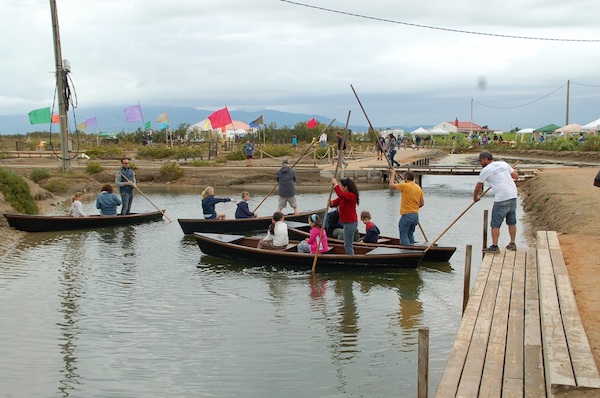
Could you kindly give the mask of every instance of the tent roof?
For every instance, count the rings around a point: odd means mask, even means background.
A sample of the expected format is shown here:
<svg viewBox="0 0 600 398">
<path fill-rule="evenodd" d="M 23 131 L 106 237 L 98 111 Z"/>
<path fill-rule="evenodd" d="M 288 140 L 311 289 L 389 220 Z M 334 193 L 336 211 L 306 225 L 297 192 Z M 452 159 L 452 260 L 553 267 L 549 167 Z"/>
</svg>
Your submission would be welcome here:
<svg viewBox="0 0 600 398">
<path fill-rule="evenodd" d="M 449 135 L 449 132 L 443 129 L 444 128 L 434 128 L 429 131 L 430 134 L 435 135 Z"/>
<path fill-rule="evenodd" d="M 457 128 L 454 124 L 447 122 L 442 122 L 433 127 L 436 129 L 440 128 L 448 132 L 457 132 Z"/>
<path fill-rule="evenodd" d="M 582 126 L 578 124 L 574 123 L 575 124 L 569 124 L 565 126 L 559 128 L 555 130 L 555 132 L 570 133 L 574 133 L 581 132 L 582 130 Z"/>
<path fill-rule="evenodd" d="M 241 121 L 234 120 L 233 119 L 232 124 L 228 124 L 226 127 L 226 130 L 236 130 L 242 129 L 245 130 L 249 130 L 250 128 L 250 126 L 248 124 Z"/>
<path fill-rule="evenodd" d="M 523 134 L 532 133 L 534 132 L 534 129 L 532 128 L 525 128 L 520 130 L 519 130 L 515 133 L 519 134 Z"/>
<path fill-rule="evenodd" d="M 420 127 L 415 130 L 410 133 L 412 134 L 429 134 L 429 131 L 421 127 Z"/>
<path fill-rule="evenodd" d="M 553 124 L 548 124 L 548 125 L 535 129 L 534 132 L 555 132 L 557 128 L 558 130 L 560 127 L 560 126 Z"/>
<path fill-rule="evenodd" d="M 600 119 L 596 119 L 598 120 L 595 120 L 582 126 L 582 129 L 585 130 L 597 130 L 600 125 Z"/>
</svg>

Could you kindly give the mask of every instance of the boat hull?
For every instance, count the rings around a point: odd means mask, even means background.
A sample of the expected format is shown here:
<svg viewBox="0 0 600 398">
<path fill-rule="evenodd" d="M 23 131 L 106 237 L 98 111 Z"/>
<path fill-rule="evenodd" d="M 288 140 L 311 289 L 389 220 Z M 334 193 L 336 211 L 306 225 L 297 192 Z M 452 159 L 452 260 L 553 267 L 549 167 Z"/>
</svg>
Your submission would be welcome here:
<svg viewBox="0 0 600 398">
<path fill-rule="evenodd" d="M 399 239 L 385 236 L 380 236 L 380 243 L 374 243 L 354 242 L 354 246 L 379 247 L 393 247 L 410 250 L 424 251 L 429 245 L 401 245 Z M 456 247 L 442 246 L 433 245 L 426 253 L 422 261 L 425 262 L 448 262 L 456 250 Z M 294 227 L 288 226 L 288 234 L 290 239 L 301 240 L 309 237 L 309 233 L 307 230 L 311 227 Z M 328 242 L 334 243 L 343 244 L 343 241 L 338 239 L 328 238 Z M 361 237 L 365 235 L 362 233 Z"/>
<path fill-rule="evenodd" d="M 267 265 L 280 265 L 287 268 L 311 270 L 315 256 L 314 254 L 297 252 L 297 241 L 291 241 L 285 251 L 259 249 L 256 247 L 259 239 L 236 235 L 201 233 L 195 232 L 194 236 L 202 252 L 208 255 L 235 260 L 244 261 L 250 266 L 259 267 Z M 355 247 L 355 255 L 346 255 L 342 245 L 333 244 L 327 253 L 320 253 L 317 258 L 317 269 L 340 270 L 358 269 L 367 270 L 391 270 L 417 267 L 423 256 L 423 252 L 387 247 L 372 248 L 364 247 Z"/>
<path fill-rule="evenodd" d="M 93 229 L 97 228 L 136 224 L 155 221 L 162 219 L 164 210 L 144 213 L 133 213 L 129 215 L 104 216 L 94 215 L 86 217 L 52 216 L 29 215 L 19 214 L 4 214 L 10 226 L 20 231 L 33 232 L 46 232 L 85 229 Z"/>
<path fill-rule="evenodd" d="M 190 235 L 195 232 L 208 233 L 236 233 L 265 232 L 271 223 L 272 216 L 262 217 L 240 219 L 228 219 L 224 220 L 210 219 L 177 219 L 180 225 L 184 234 Z M 308 217 L 312 214 L 317 214 L 322 217 L 325 212 L 325 208 L 319 210 L 301 213 L 297 215 L 291 214 L 285 216 L 285 220 L 301 222 L 306 222 Z"/>
</svg>

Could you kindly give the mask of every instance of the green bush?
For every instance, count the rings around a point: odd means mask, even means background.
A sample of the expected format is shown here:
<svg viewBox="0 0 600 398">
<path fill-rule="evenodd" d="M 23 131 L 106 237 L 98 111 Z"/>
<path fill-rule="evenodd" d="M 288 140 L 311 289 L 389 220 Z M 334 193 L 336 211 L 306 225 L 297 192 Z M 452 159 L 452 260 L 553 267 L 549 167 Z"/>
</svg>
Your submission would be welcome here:
<svg viewBox="0 0 600 398">
<path fill-rule="evenodd" d="M 145 146 L 140 149 L 138 149 L 137 153 L 137 157 L 141 158 L 154 159 L 168 159 L 174 157 L 175 151 L 164 144 L 159 144 L 151 146 Z"/>
<path fill-rule="evenodd" d="M 89 162 L 86 166 L 86 173 L 91 174 L 95 174 L 100 172 L 104 170 L 104 167 L 98 162 Z"/>
<path fill-rule="evenodd" d="M 35 201 L 30 192 L 29 187 L 24 179 L 19 175 L 11 171 L 0 168 L 0 190 L 3 194 L 6 201 L 12 205 L 18 212 L 28 214 L 38 214 L 39 211 L 35 202 Z"/>
<path fill-rule="evenodd" d="M 37 168 L 33 169 L 30 175 L 30 179 L 35 182 L 37 183 L 42 180 L 50 177 L 52 175 L 51 174 L 47 169 L 43 168 Z"/>
<path fill-rule="evenodd" d="M 94 147 L 87 150 L 86 153 L 92 159 L 101 159 L 116 158 L 120 158 L 124 157 L 124 153 L 122 148 L 116 145 L 110 144 L 109 145 L 103 146 Z"/>
<path fill-rule="evenodd" d="M 198 167 L 206 167 L 210 166 L 210 162 L 205 160 L 197 159 L 196 159 L 192 161 L 191 166 Z"/>
<path fill-rule="evenodd" d="M 56 193 L 63 193 L 67 191 L 69 187 L 69 185 L 67 181 L 66 181 L 62 178 L 51 178 L 44 186 L 45 189 L 51 192 Z"/>
<path fill-rule="evenodd" d="M 169 162 L 161 166 L 160 171 L 161 176 L 169 180 L 174 180 L 183 177 L 184 171 L 178 163 L 174 162 Z"/>
</svg>

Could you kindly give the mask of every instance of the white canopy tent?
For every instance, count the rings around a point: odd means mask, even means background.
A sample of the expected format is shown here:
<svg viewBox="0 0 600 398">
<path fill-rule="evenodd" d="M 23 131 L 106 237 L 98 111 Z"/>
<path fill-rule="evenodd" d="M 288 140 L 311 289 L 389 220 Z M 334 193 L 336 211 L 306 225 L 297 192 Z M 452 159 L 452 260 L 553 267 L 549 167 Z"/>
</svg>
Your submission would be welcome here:
<svg viewBox="0 0 600 398">
<path fill-rule="evenodd" d="M 582 131 L 582 126 L 578 124 L 574 123 L 575 124 L 569 124 L 560 128 L 555 130 L 555 132 L 566 134 L 578 133 Z"/>
<path fill-rule="evenodd" d="M 449 135 L 449 132 L 445 130 L 442 128 L 434 128 L 428 131 L 432 135 Z"/>
<path fill-rule="evenodd" d="M 590 132 L 590 131 L 593 132 L 600 130 L 600 119 L 596 119 L 598 120 L 595 120 L 582 126 L 581 127 L 582 130 Z"/>
<path fill-rule="evenodd" d="M 393 134 L 396 137 L 403 137 L 405 132 L 401 129 L 387 129 L 380 132 L 383 137 L 387 137 L 389 134 Z"/>
<path fill-rule="evenodd" d="M 429 135 L 430 133 L 429 131 L 421 127 L 420 127 L 415 130 L 411 132 L 411 134 L 418 135 Z"/>
<path fill-rule="evenodd" d="M 436 129 L 440 128 L 448 132 L 452 133 L 456 133 L 458 130 L 456 126 L 454 124 L 446 122 L 442 122 L 432 128 L 434 129 Z"/>
<path fill-rule="evenodd" d="M 515 133 L 520 134 L 525 134 L 532 133 L 536 130 L 533 128 L 526 128 L 519 130 Z"/>
</svg>

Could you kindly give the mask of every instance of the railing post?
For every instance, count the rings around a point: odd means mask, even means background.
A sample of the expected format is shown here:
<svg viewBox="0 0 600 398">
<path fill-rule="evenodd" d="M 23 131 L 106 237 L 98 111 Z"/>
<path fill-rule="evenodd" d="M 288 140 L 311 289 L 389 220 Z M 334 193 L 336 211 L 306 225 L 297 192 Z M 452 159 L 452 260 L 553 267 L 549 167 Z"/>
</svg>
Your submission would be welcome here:
<svg viewBox="0 0 600 398">
<path fill-rule="evenodd" d="M 467 245 L 466 248 L 465 262 L 464 277 L 463 296 L 462 311 L 463 315 L 469 299 L 470 291 L 470 282 L 472 251 L 472 245 Z"/>
<path fill-rule="evenodd" d="M 429 376 L 428 372 L 429 358 L 429 328 L 420 328 L 418 331 L 418 398 L 428 398 L 428 388 Z"/>
</svg>

